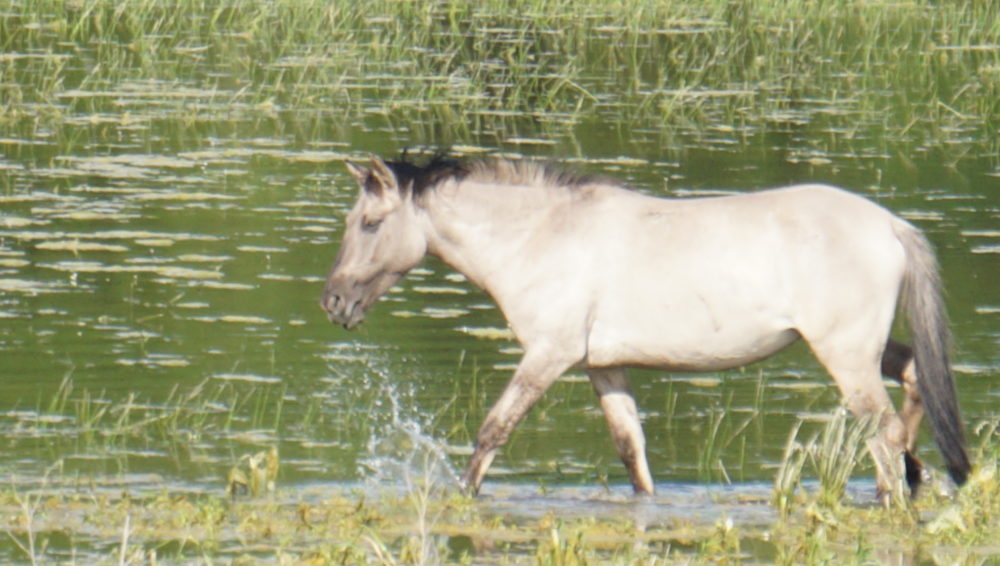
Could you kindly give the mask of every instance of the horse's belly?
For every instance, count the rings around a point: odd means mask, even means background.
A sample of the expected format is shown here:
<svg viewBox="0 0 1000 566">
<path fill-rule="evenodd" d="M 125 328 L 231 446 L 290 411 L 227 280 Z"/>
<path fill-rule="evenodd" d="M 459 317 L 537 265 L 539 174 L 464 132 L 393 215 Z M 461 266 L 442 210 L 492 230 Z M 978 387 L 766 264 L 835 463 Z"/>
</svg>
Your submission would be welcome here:
<svg viewBox="0 0 1000 566">
<path fill-rule="evenodd" d="M 588 345 L 587 365 L 593 367 L 630 366 L 652 367 L 670 370 L 697 371 L 712 371 L 742 366 L 768 357 L 797 340 L 800 336 L 796 330 L 786 327 L 775 326 L 768 328 L 701 331 L 693 328 L 662 329 L 658 331 L 634 332 L 639 328 L 604 332 L 595 324 Z"/>
</svg>

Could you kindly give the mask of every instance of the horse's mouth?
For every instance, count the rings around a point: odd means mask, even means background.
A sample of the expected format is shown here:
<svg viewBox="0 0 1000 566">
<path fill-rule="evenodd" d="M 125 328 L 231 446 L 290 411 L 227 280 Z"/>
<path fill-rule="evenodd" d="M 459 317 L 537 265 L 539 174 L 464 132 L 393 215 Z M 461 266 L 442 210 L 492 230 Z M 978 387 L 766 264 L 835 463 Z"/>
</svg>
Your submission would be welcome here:
<svg viewBox="0 0 1000 566">
<path fill-rule="evenodd" d="M 337 324 L 349 331 L 354 329 L 365 320 L 365 316 L 366 307 L 361 300 L 349 302 L 338 296 L 325 297 L 321 305 L 331 323 Z"/>
<path fill-rule="evenodd" d="M 328 318 L 331 322 L 340 326 L 346 330 L 351 331 L 365 321 L 364 315 L 359 313 L 349 316 L 344 316 L 331 313 L 328 312 Z"/>
<path fill-rule="evenodd" d="M 363 322 L 364 322 L 364 316 L 362 315 L 358 317 L 338 323 L 346 330 L 351 331 Z"/>
</svg>

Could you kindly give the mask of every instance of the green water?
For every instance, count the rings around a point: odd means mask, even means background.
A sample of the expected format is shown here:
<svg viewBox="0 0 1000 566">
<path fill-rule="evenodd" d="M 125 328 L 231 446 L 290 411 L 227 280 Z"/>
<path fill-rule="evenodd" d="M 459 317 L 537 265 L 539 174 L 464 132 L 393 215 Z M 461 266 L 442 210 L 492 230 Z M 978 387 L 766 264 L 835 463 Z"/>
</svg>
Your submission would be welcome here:
<svg viewBox="0 0 1000 566">
<path fill-rule="evenodd" d="M 448 144 L 457 155 L 504 154 L 560 160 L 583 171 L 614 175 L 641 191 L 680 198 L 810 181 L 836 183 L 880 202 L 926 230 L 939 252 L 955 337 L 955 366 L 965 418 L 970 425 L 997 416 L 1000 330 L 1000 94 L 996 12 L 990 8 L 938 18 L 927 9 L 883 8 L 870 23 L 896 32 L 853 38 L 849 11 L 806 34 L 796 16 L 709 8 L 672 17 L 666 4 L 645 25 L 603 13 L 580 19 L 438 5 L 423 12 L 351 15 L 307 4 L 230 6 L 165 20 L 170 6 L 148 1 L 133 21 L 112 10 L 38 12 L 18 2 L 1 7 L 0 222 L 0 479 L 18 482 L 45 474 L 62 479 L 221 490 L 226 472 L 242 455 L 276 443 L 282 454 L 281 484 L 360 482 L 382 461 L 411 449 L 381 442 L 404 424 L 444 448 L 460 468 L 482 417 L 508 379 L 519 354 L 490 298 L 440 263 L 428 259 L 376 305 L 363 326 L 352 334 L 328 323 L 317 302 L 355 189 L 342 161 Z M 633 384 L 644 418 L 654 476 L 659 481 L 770 481 L 794 422 L 828 414 L 838 403 L 838 393 L 804 347 L 797 346 L 771 360 L 737 371 L 698 376 L 636 371 Z M 486 483 L 627 484 L 588 382 L 572 374 L 554 387 L 519 428 L 496 462 Z M 244 30 L 240 16 L 256 9 L 265 15 Z M 938 460 L 927 434 L 920 444 L 932 465 Z M 317 22 L 293 9 L 297 5 L 328 17 Z M 739 57 L 725 50 L 750 45 Z"/>
</svg>

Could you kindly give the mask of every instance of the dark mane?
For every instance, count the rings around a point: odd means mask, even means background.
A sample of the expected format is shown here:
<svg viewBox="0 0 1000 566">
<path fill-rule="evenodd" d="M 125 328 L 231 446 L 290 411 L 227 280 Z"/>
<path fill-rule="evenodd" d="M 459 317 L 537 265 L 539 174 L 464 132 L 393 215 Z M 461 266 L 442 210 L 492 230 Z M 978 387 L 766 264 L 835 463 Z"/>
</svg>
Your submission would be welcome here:
<svg viewBox="0 0 1000 566">
<path fill-rule="evenodd" d="M 469 173 L 468 167 L 461 162 L 441 154 L 435 154 L 422 166 L 410 160 L 404 152 L 397 161 L 385 161 L 386 165 L 393 171 L 400 186 L 405 187 L 409 186 L 415 195 L 420 195 L 428 189 L 450 179 L 463 180 Z"/>
<path fill-rule="evenodd" d="M 569 188 L 575 188 L 591 184 L 609 184 L 619 186 L 620 182 L 603 176 L 584 174 L 550 163 L 499 158 L 476 159 L 469 162 L 465 162 L 439 154 L 433 156 L 424 164 L 418 164 L 408 159 L 405 153 L 397 161 L 386 161 L 386 165 L 394 172 L 401 187 L 411 186 L 415 195 L 419 195 L 440 184 L 450 180 L 460 181 L 464 180 L 505 184 L 547 185 Z"/>
</svg>

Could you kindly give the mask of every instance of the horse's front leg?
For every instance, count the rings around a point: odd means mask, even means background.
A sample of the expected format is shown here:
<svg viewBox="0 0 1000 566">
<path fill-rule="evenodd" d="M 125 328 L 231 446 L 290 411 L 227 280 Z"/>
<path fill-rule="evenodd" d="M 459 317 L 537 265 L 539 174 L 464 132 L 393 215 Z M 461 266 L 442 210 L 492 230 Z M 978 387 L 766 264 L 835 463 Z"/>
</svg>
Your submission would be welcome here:
<svg viewBox="0 0 1000 566">
<path fill-rule="evenodd" d="M 499 447 L 505 444 L 514 428 L 523 418 L 528 411 L 561 374 L 575 364 L 579 360 L 569 360 L 562 356 L 557 357 L 550 351 L 534 353 L 529 351 L 521 361 L 512 379 L 497 402 L 489 412 L 478 433 L 475 449 L 466 470 L 461 479 L 463 486 L 473 494 L 478 493 L 485 474 Z"/>
<path fill-rule="evenodd" d="M 620 368 L 592 369 L 587 371 L 599 399 L 619 455 L 627 469 L 635 492 L 649 494 L 655 492 L 645 453 L 645 439 L 636 404 L 630 389 L 626 372 Z"/>
</svg>

